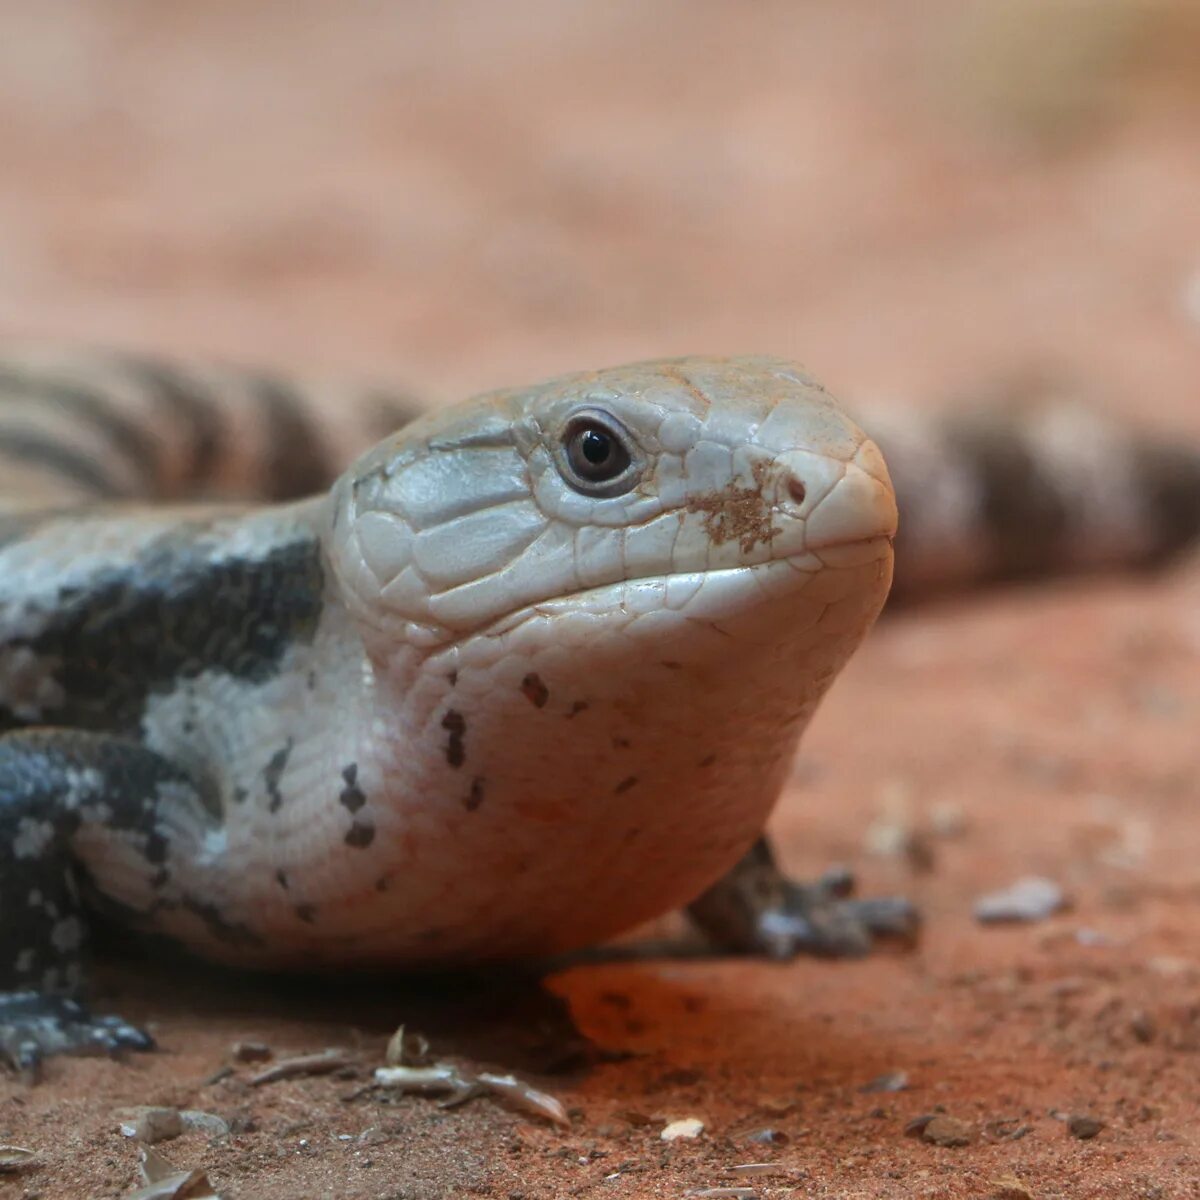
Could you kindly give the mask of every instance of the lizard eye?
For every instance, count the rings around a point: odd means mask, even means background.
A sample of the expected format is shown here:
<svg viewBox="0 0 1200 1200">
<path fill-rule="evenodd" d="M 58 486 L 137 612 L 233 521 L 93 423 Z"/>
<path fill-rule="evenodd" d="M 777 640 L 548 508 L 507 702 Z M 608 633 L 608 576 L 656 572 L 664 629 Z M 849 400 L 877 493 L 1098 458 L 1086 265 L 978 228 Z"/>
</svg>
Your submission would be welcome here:
<svg viewBox="0 0 1200 1200">
<path fill-rule="evenodd" d="M 578 413 L 569 421 L 563 434 L 559 458 L 560 470 L 568 484 L 586 494 L 606 497 L 620 494 L 631 489 L 641 475 L 629 434 L 612 418 L 591 412 Z"/>
</svg>

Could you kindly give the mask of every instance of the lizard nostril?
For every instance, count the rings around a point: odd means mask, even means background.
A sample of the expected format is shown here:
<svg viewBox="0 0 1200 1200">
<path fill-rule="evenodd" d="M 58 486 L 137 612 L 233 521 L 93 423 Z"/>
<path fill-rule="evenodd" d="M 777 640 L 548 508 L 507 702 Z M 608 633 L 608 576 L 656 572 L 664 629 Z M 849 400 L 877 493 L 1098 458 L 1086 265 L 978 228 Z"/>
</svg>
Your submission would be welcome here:
<svg viewBox="0 0 1200 1200">
<path fill-rule="evenodd" d="M 795 504 L 800 505 L 804 503 L 807 494 L 805 485 L 803 481 L 794 475 L 789 478 L 787 487 L 789 495 L 792 500 Z"/>
</svg>

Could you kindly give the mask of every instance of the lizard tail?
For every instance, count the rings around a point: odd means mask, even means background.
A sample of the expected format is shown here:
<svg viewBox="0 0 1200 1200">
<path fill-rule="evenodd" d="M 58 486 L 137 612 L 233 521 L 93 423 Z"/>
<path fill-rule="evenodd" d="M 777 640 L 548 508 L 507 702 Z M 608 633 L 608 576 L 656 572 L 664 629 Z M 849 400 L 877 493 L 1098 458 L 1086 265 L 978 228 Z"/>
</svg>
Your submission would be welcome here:
<svg viewBox="0 0 1200 1200">
<path fill-rule="evenodd" d="M 1200 542 L 1200 447 L 1154 435 L 1074 395 L 1041 385 L 963 409 L 922 414 L 883 412 L 862 421 L 884 451 L 895 484 L 901 518 L 893 596 L 899 603 L 991 583 L 1120 570 L 1156 570 L 1172 561 Z"/>
<path fill-rule="evenodd" d="M 109 351 L 24 345 L 0 348 L 0 471 L 5 493 L 28 503 L 68 504 L 88 500 L 287 500 L 322 491 L 358 452 L 416 416 L 419 410 L 402 392 L 324 384 L 300 384 L 274 374 L 230 367 L 204 366 Z"/>
</svg>

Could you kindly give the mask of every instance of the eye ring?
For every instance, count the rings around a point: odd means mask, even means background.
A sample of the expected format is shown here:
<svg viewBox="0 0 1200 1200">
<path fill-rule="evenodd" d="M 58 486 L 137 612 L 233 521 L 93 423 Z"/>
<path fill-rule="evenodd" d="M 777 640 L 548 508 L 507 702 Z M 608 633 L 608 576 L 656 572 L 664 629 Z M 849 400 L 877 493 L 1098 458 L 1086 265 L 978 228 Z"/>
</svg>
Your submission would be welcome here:
<svg viewBox="0 0 1200 1200">
<path fill-rule="evenodd" d="M 560 472 L 568 485 L 584 494 L 599 497 L 610 497 L 630 491 L 640 477 L 642 468 L 633 439 L 620 423 L 608 414 L 586 409 L 572 415 L 563 427 L 556 456 Z"/>
</svg>

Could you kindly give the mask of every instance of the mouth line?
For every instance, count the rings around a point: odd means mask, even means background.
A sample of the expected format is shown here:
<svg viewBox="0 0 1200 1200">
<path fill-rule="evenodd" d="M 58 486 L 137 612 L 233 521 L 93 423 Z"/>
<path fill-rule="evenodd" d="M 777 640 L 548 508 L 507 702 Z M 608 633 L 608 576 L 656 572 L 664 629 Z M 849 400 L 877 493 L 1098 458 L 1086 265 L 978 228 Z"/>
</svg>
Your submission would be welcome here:
<svg viewBox="0 0 1200 1200">
<path fill-rule="evenodd" d="M 703 579 L 725 576 L 748 575 L 768 569 L 788 565 L 803 573 L 796 564 L 809 562 L 813 573 L 825 569 L 837 569 L 819 558 L 823 553 L 840 549 L 878 545 L 880 552 L 877 558 L 884 558 L 884 548 L 890 551 L 895 534 L 878 534 L 865 537 L 852 537 L 826 543 L 801 553 L 777 556 L 753 563 L 738 564 L 734 566 L 675 571 L 637 576 L 581 588 L 528 604 L 498 618 L 484 627 L 464 636 L 471 637 L 492 637 L 507 634 L 534 617 L 552 615 L 557 606 L 627 585 L 662 583 L 672 579 L 690 578 Z"/>
<path fill-rule="evenodd" d="M 809 547 L 808 553 L 813 554 L 826 550 L 850 546 L 855 546 L 886 542 L 890 545 L 894 544 L 896 533 L 895 531 L 888 533 L 883 533 L 866 536 L 853 536 L 822 543 L 816 546 Z"/>
</svg>

